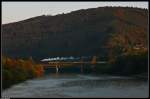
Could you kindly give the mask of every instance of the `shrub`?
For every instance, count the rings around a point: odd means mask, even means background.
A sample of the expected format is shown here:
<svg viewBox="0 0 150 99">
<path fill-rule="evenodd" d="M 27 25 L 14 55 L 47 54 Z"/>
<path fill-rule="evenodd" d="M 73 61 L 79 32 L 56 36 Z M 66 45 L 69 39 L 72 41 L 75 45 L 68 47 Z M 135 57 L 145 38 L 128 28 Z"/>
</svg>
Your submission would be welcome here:
<svg viewBox="0 0 150 99">
<path fill-rule="evenodd" d="M 30 79 L 36 77 L 42 76 L 44 72 L 43 67 L 42 69 L 42 65 L 35 64 L 33 60 L 29 59 L 29 60 L 16 59 L 12 59 L 7 57 L 4 58 L 3 56 L 2 61 L 2 75 L 3 85 L 2 83 L 3 87 L 1 88 L 6 88 L 13 84 L 21 82 L 21 81 L 25 81 L 26 79 Z"/>
</svg>

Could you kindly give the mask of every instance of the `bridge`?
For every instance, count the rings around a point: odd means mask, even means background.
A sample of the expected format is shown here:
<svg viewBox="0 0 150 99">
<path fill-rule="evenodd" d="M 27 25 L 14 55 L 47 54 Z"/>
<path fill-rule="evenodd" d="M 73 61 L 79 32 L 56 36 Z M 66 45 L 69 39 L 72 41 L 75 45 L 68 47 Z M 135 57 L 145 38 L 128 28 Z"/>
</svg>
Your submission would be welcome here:
<svg viewBox="0 0 150 99">
<path fill-rule="evenodd" d="M 75 67 L 79 67 L 82 73 L 83 69 L 83 66 L 87 65 L 85 66 L 90 65 L 92 67 L 93 65 L 93 67 L 98 64 L 105 64 L 108 62 L 104 61 L 96 61 L 96 58 L 98 57 L 94 56 L 93 55 L 92 61 L 87 61 L 89 62 L 83 61 L 83 60 L 82 56 L 80 61 L 69 62 L 63 61 L 57 60 L 59 61 L 49 61 L 48 63 L 44 63 L 40 64 L 43 65 L 44 69 L 48 68 L 52 68 L 56 69 L 56 72 L 58 72 L 60 68 Z"/>
<path fill-rule="evenodd" d="M 84 65 L 89 64 L 93 65 L 100 64 L 105 64 L 108 62 L 104 61 L 97 62 L 93 64 L 90 62 L 62 62 L 56 61 L 58 62 L 49 62 L 46 64 L 47 63 L 40 64 L 44 66 L 44 68 L 50 68 L 63 67 L 71 66 Z"/>
<path fill-rule="evenodd" d="M 59 73 L 59 68 L 72 67 L 78 67 L 76 66 L 80 67 L 81 73 L 83 70 L 83 66 L 88 64 L 92 66 L 99 64 L 105 64 L 108 62 L 104 61 L 96 61 L 96 57 L 93 57 L 92 61 L 90 62 L 83 62 L 83 59 L 82 59 L 79 61 L 72 62 L 68 62 L 58 61 L 45 63 L 41 63 L 42 66 L 43 64 L 44 69 L 49 68 L 55 68 L 57 73 L 58 71 Z"/>
</svg>

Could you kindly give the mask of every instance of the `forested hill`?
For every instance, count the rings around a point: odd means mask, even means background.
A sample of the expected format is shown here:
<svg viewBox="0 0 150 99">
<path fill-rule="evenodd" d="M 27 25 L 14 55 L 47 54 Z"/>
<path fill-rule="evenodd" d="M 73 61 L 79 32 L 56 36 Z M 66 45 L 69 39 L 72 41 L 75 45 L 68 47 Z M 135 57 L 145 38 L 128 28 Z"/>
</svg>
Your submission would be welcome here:
<svg viewBox="0 0 150 99">
<path fill-rule="evenodd" d="M 37 59 L 41 59 L 46 57 L 61 56 L 80 56 L 85 55 L 87 56 L 92 55 L 107 56 L 109 51 L 113 53 L 112 49 L 119 54 L 128 52 L 132 50 L 147 50 L 148 36 L 148 10 L 146 9 L 135 8 L 123 7 L 98 7 L 100 8 L 84 9 L 65 14 L 61 14 L 53 16 L 49 15 L 45 16 L 45 15 L 35 17 L 25 20 L 17 22 L 2 25 L 2 54 L 6 56 L 19 57 L 29 57 L 31 56 Z"/>
</svg>

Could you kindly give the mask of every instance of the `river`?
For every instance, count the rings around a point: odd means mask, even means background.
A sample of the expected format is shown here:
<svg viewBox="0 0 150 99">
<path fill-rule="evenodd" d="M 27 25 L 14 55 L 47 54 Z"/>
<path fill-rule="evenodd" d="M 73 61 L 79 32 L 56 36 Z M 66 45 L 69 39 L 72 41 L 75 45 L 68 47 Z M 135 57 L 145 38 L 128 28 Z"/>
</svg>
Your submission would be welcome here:
<svg viewBox="0 0 150 99">
<path fill-rule="evenodd" d="M 84 74 L 73 73 L 65 74 L 52 73 L 44 76 L 43 77 L 25 81 L 25 82 L 15 85 L 3 91 L 2 92 L 2 97 L 5 97 L 5 99 L 11 97 L 35 97 L 33 98 L 40 97 L 48 98 L 53 97 L 59 97 L 63 98 L 68 97 L 83 97 L 87 98 L 92 97 L 148 97 L 149 95 L 149 90 L 148 81 L 137 79 L 130 77 L 117 76 L 103 75 L 96 75 L 88 74 L 90 75 Z"/>
</svg>

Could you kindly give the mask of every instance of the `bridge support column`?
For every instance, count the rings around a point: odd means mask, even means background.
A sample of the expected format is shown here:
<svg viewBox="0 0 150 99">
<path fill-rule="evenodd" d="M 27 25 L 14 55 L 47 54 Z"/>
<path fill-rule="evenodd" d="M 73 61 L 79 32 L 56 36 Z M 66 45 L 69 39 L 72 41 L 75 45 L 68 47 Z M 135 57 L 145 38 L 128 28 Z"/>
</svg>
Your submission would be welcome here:
<svg viewBox="0 0 150 99">
<path fill-rule="evenodd" d="M 56 73 L 58 73 L 59 69 L 57 64 L 56 67 Z"/>
<path fill-rule="evenodd" d="M 81 73 L 83 73 L 83 64 L 81 64 L 80 71 L 81 69 Z"/>
</svg>

